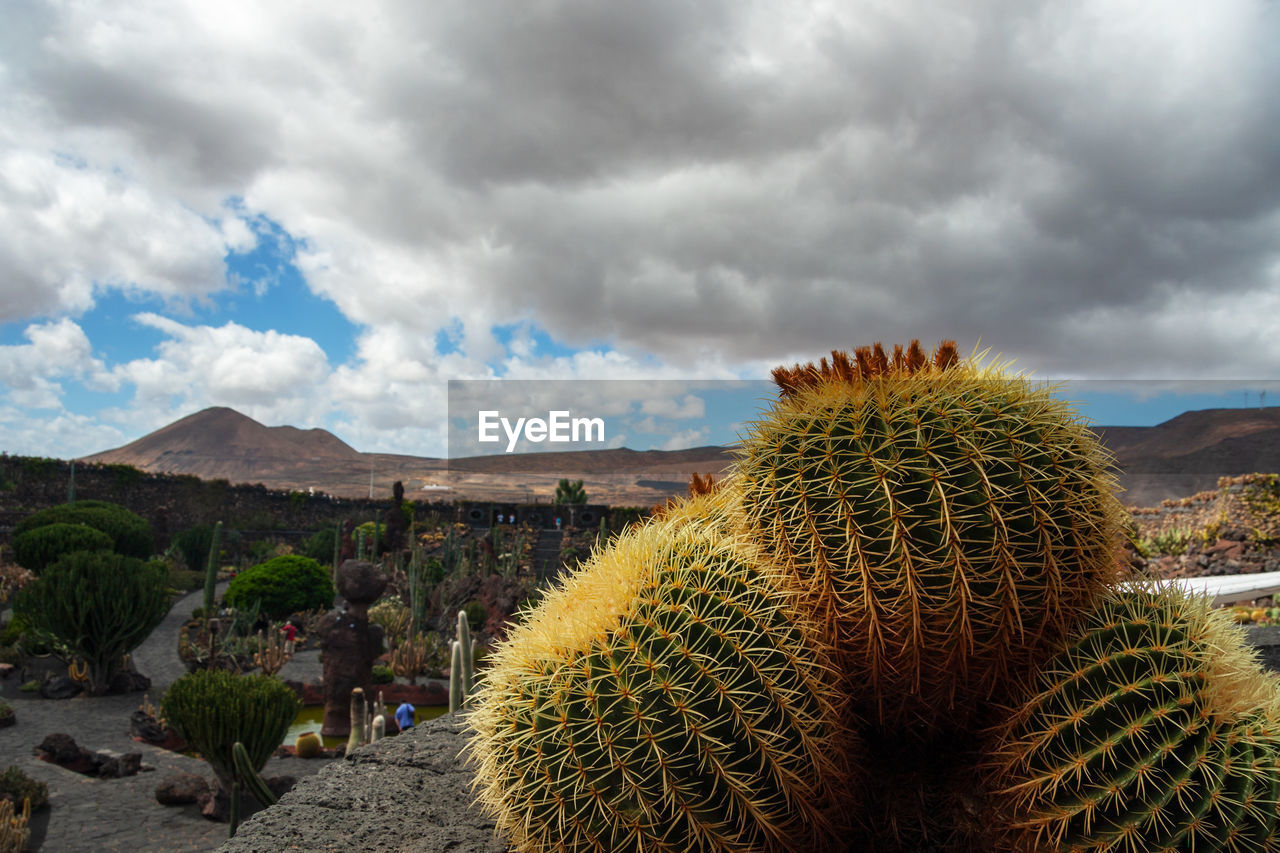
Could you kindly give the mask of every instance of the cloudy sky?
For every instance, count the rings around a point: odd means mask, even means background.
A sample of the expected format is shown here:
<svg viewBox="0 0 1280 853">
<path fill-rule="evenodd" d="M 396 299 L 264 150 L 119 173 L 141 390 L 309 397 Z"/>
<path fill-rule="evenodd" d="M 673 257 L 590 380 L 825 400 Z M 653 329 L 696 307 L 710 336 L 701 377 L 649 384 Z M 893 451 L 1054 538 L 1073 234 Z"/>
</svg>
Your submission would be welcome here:
<svg viewBox="0 0 1280 853">
<path fill-rule="evenodd" d="M 851 2 L 514 0 L 220 3 L 191 0 L 8 0 L 0 40 L 0 450 L 67 457 L 115 447 L 204 406 L 229 405 L 265 423 L 327 427 L 361 450 L 431 455 L 444 451 L 446 379 L 760 379 L 773 366 L 875 341 L 956 339 L 963 351 L 988 346 L 1041 378 L 1165 381 L 1220 379 L 1236 404 L 1253 403 L 1280 368 L 1280 7 L 1275 0 L 855 0 Z M 698 406 L 672 398 L 670 435 L 695 425 Z"/>
</svg>

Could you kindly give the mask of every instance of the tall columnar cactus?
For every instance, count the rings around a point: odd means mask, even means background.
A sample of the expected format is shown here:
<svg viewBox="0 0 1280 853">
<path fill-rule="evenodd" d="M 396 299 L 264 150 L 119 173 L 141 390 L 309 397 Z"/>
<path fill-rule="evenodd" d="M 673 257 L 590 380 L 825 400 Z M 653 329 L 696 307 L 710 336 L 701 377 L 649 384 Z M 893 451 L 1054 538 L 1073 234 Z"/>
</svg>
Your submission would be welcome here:
<svg viewBox="0 0 1280 853">
<path fill-rule="evenodd" d="M 459 611 L 457 615 L 457 642 L 461 656 L 461 681 L 463 696 L 463 705 L 468 704 L 475 691 L 474 664 L 475 652 L 470 630 L 470 624 L 465 611 Z"/>
<path fill-rule="evenodd" d="M 1280 696 L 1274 676 L 1264 675 L 1243 642 L 1241 632 L 1209 604 L 1178 589 L 1136 588 L 1114 592 L 1039 674 L 1036 692 L 1000 730 L 990 764 L 994 806 L 1006 828 L 1001 845 L 1010 850 L 1128 851 L 1278 850 L 1277 799 L 1280 794 L 1280 724 L 1274 714 Z"/>
<path fill-rule="evenodd" d="M 814 365 L 774 371 L 782 397 L 745 435 L 734 478 L 748 532 L 780 563 L 834 643 L 847 683 L 865 713 L 892 731 L 932 732 L 961 724 L 969 710 L 993 696 L 1010 675 L 1025 671 L 1074 623 L 1118 571 L 1115 548 L 1125 518 L 1108 471 L 1109 457 L 1067 404 L 1054 398 L 1049 389 L 1008 373 L 1001 365 L 959 360 L 953 342 L 944 342 L 929 359 L 915 343 L 888 356 L 879 344 Z"/>
<path fill-rule="evenodd" d="M 171 728 L 202 755 L 211 766 L 225 790 L 229 792 L 238 778 L 232 750 L 237 740 L 244 745 L 252 769 L 259 771 L 282 741 L 301 706 L 296 694 L 279 679 L 257 674 L 237 675 L 221 670 L 199 670 L 181 677 L 168 688 L 161 702 L 161 711 Z"/>
<path fill-rule="evenodd" d="M 820 850 L 833 843 L 832 806 L 851 787 L 843 766 L 845 736 L 831 702 L 831 674 L 812 625 L 775 592 L 764 564 L 748 544 L 709 523 L 689 520 L 708 513 L 706 500 L 624 535 L 549 593 L 493 654 L 469 721 L 477 733 L 470 745 L 481 801 L 518 849 L 526 851 L 737 851 Z"/>
<path fill-rule="evenodd" d="M 212 618 L 214 614 L 214 604 L 221 543 L 222 522 L 218 521 L 214 524 L 206 568 L 206 574 L 203 598 L 203 612 L 206 619 Z"/>
<path fill-rule="evenodd" d="M 365 742 L 366 732 L 365 726 L 366 714 L 366 703 L 363 688 L 357 687 L 352 690 L 350 697 L 350 717 L 351 725 L 346 749 L 348 753 L 357 748 Z"/>
<path fill-rule="evenodd" d="M 260 768 L 255 768 L 243 744 L 237 741 L 233 746 L 233 765 L 237 778 L 232 788 L 231 799 L 231 815 L 228 835 L 233 838 L 238 828 L 239 822 L 241 791 L 247 792 L 257 800 L 263 807 L 275 805 L 278 799 L 260 774 Z"/>
</svg>

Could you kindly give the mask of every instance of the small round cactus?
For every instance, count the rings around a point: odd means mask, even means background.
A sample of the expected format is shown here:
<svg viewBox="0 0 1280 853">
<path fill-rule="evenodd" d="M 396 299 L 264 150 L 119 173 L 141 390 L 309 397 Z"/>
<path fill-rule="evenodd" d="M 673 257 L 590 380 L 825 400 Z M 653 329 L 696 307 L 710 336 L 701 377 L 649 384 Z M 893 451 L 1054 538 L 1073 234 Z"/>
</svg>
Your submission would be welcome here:
<svg viewBox="0 0 1280 853">
<path fill-rule="evenodd" d="M 298 758 L 308 759 L 317 757 L 321 754 L 323 746 L 320 738 L 318 734 L 314 732 L 305 732 L 297 736 L 295 743 L 295 750 Z"/>
<path fill-rule="evenodd" d="M 1118 573 L 1116 549 L 1125 518 L 1108 471 L 1109 457 L 1071 409 L 1044 387 L 1005 372 L 1001 365 L 960 360 L 949 341 L 927 358 L 917 342 L 888 356 L 879 344 L 812 365 L 774 371 L 783 396 L 745 435 L 732 486 L 739 492 L 747 530 L 785 569 L 820 623 L 827 627 L 853 700 L 888 732 L 917 731 L 923 735 L 964 725 L 966 715 L 1046 652 Z"/>
<path fill-rule="evenodd" d="M 550 594 L 494 653 L 469 722 L 477 733 L 470 744 L 481 801 L 516 848 L 526 851 L 749 851 L 816 850 L 835 844 L 834 807 L 848 786 L 842 766 L 846 753 L 822 650 L 811 642 L 812 628 L 777 595 L 747 545 L 724 532 L 714 496 L 699 499 L 642 528 L 625 533 Z"/>
</svg>

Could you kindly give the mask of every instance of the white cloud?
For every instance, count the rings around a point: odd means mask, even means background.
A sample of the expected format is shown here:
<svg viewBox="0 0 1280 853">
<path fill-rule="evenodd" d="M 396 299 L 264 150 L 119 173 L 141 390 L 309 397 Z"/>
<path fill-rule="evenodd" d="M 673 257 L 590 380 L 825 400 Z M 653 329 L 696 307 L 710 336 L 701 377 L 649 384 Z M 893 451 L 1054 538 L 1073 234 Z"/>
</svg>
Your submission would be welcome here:
<svg viewBox="0 0 1280 853">
<path fill-rule="evenodd" d="M 159 197 L 137 180 L 59 158 L 55 153 L 0 148 L 0 274 L 5 278 L 0 293 L 0 321 L 66 313 L 79 314 L 91 307 L 96 293 L 107 288 L 154 294 L 167 299 L 187 299 L 226 287 L 223 257 L 229 249 L 245 249 L 254 242 L 251 232 L 231 216 L 213 223 L 175 199 Z"/>
<path fill-rule="evenodd" d="M 709 427 L 701 427 L 684 430 L 671 435 L 658 449 L 665 450 L 680 450 L 709 444 Z"/>
<path fill-rule="evenodd" d="M 24 407 L 0 406 L 0 449 L 15 455 L 42 456 L 55 455 L 59 458 L 78 458 L 127 443 L 131 438 L 126 439 L 120 430 L 96 417 L 65 412 L 33 412 Z M 50 454 L 51 447 L 59 448 L 57 454 Z"/>
<path fill-rule="evenodd" d="M 700 397 L 688 393 L 680 399 L 670 398 L 648 399 L 643 402 L 640 409 L 643 413 L 676 420 L 699 418 L 705 417 L 705 401 Z"/>
<path fill-rule="evenodd" d="M 122 384 L 134 389 L 129 409 L 114 411 L 115 419 L 146 432 L 197 410 L 211 406 L 230 406 L 268 425 L 285 424 L 309 426 L 324 422 L 332 404 L 325 394 L 316 392 L 326 386 L 333 372 L 322 349 L 309 338 L 272 331 L 255 331 L 231 322 L 219 327 L 185 325 L 153 313 L 142 313 L 134 318 L 139 324 L 157 329 L 168 337 L 158 345 L 156 357 L 131 360 L 113 368 L 112 375 Z"/>
<path fill-rule="evenodd" d="M 56 409 L 62 406 L 61 380 L 74 379 L 96 387 L 108 387 L 112 384 L 101 361 L 93 357 L 89 341 L 82 328 L 68 318 L 57 321 L 29 325 L 24 332 L 28 344 L 0 346 L 0 381 L 10 402 L 26 409 Z"/>
<path fill-rule="evenodd" d="M 405 451 L 439 440 L 444 378 L 735 378 L 872 340 L 982 343 L 1056 376 L 1275 374 L 1280 355 L 1269 318 L 1280 280 L 1280 53 L 1280 9 L 1251 0 L 1085 0 L 781 2 L 519 4 L 486 0 L 351 4 L 85 0 L 74 4 L 19 4 L 0 37 L 0 298 L 0 321 L 17 322 L 84 312 L 105 288 L 186 300 L 227 287 L 223 256 L 254 240 L 242 217 L 266 215 L 296 238 L 306 284 L 361 329 L 355 358 L 335 367 L 294 338 L 220 325 L 232 348 L 215 358 L 212 325 L 163 330 L 210 357 L 201 363 L 169 350 L 113 369 L 159 412 L 175 399 L 239 401 L 276 416 L 333 412 L 355 442 Z M 571 354 L 540 352 L 527 333 L 501 344 L 495 326 L 543 330 Z M 57 398 L 54 384 L 30 389 L 36 402 Z M 291 388 L 299 364 L 321 378 Z M 436 352 L 440 332 L 451 335 L 458 352 Z"/>
</svg>

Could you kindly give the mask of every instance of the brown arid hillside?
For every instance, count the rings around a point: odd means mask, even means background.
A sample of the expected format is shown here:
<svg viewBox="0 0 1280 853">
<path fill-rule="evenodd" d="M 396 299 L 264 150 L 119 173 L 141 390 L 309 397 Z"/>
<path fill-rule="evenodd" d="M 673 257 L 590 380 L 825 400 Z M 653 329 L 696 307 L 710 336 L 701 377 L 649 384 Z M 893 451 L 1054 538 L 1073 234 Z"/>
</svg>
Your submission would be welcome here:
<svg viewBox="0 0 1280 853">
<path fill-rule="evenodd" d="M 590 502 L 647 507 L 684 492 L 692 474 L 721 473 L 732 461 L 727 448 L 709 447 L 675 451 L 636 451 L 625 449 L 507 455 L 453 460 L 392 454 L 360 453 L 324 429 L 301 430 L 290 426 L 268 427 L 230 408 L 212 408 L 190 415 L 125 446 L 84 458 L 87 462 L 129 465 L 149 472 L 193 475 L 207 480 L 224 479 L 232 483 L 260 483 L 272 489 L 313 490 L 347 498 L 389 494 L 394 480 L 402 481 L 411 500 L 460 500 L 552 501 L 560 478 L 582 479 Z"/>
<path fill-rule="evenodd" d="M 1118 460 L 1124 502 L 1131 506 L 1152 507 L 1163 501 L 1215 490 L 1221 477 L 1231 477 L 1258 472 L 1280 472 L 1280 407 L 1244 409 L 1212 409 L 1187 412 L 1153 427 L 1100 427 L 1095 430 Z"/>
<path fill-rule="evenodd" d="M 722 475 L 733 462 L 733 448 L 705 447 L 676 451 L 637 451 L 625 449 L 487 456 L 456 460 L 359 452 L 323 429 L 302 430 L 289 426 L 268 427 L 228 408 L 211 408 L 191 415 L 125 446 L 88 457 L 85 461 L 131 465 L 144 471 L 186 474 L 238 483 L 260 483 L 274 489 L 311 490 L 349 498 L 388 494 L 395 479 L 402 481 L 411 500 L 460 500 L 551 501 L 560 478 L 582 479 L 590 502 L 649 507 L 684 491 L 692 473 Z M 1220 477 L 1280 470 L 1280 408 L 1218 409 L 1189 412 L 1153 427 L 1099 427 L 1096 431 L 1116 456 L 1123 501 L 1130 506 L 1156 507 L 1162 501 L 1216 489 Z"/>
</svg>

